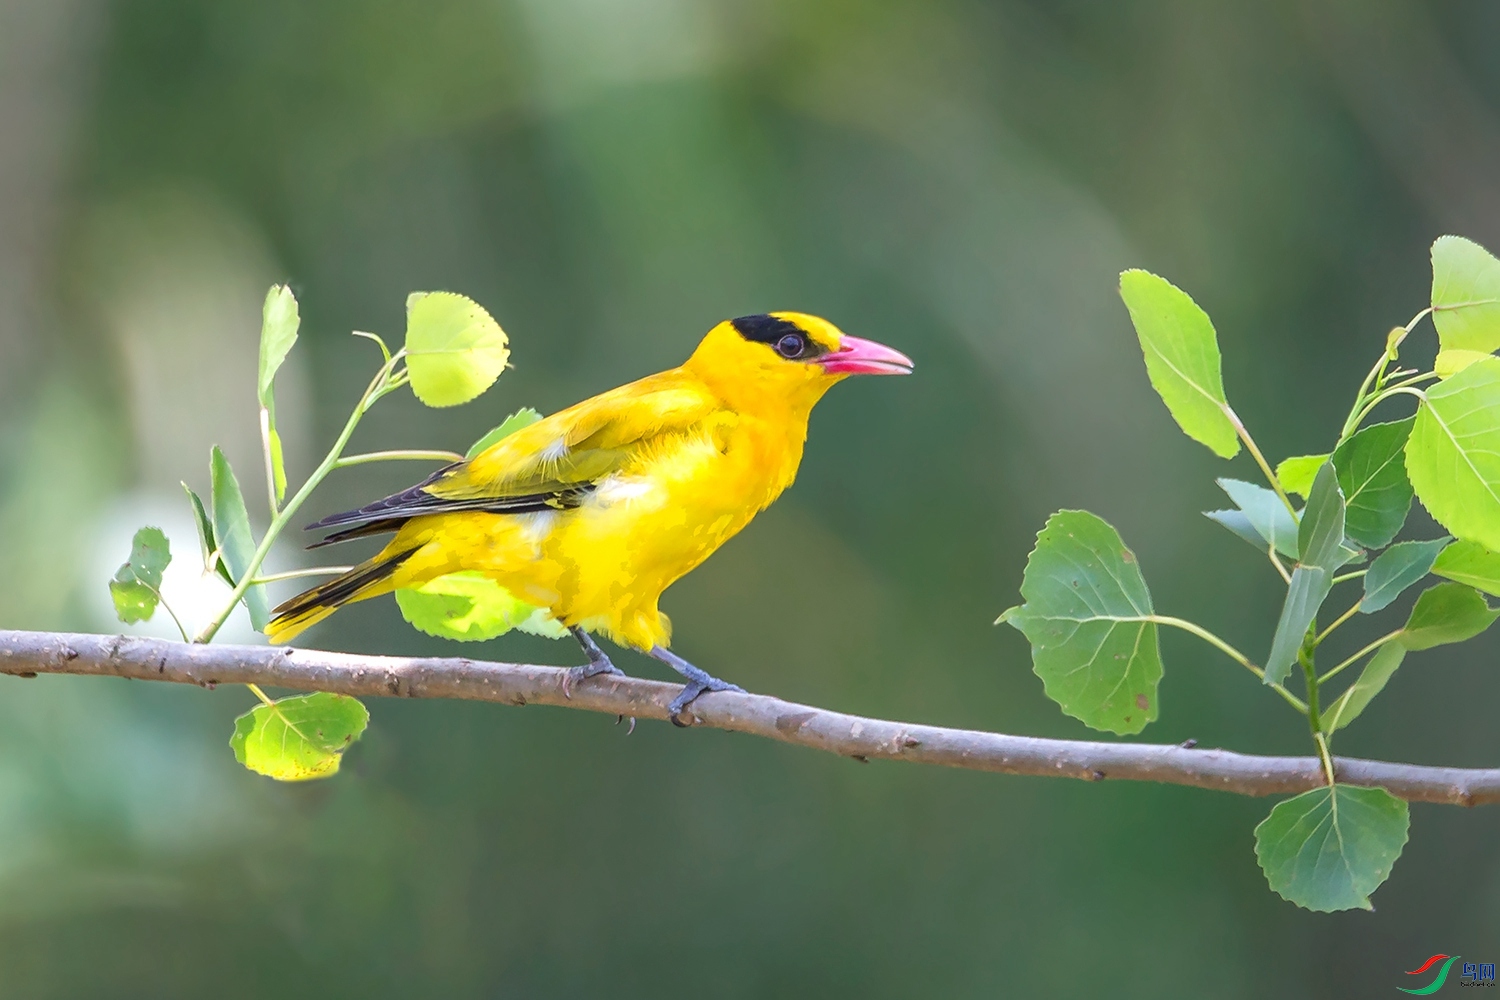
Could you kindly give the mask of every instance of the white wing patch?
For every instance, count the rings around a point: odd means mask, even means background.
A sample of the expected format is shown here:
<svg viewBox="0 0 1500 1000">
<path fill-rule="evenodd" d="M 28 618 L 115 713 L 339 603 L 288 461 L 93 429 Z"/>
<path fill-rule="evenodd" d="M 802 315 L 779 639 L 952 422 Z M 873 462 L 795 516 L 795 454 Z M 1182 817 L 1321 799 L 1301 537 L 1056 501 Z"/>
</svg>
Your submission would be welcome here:
<svg viewBox="0 0 1500 1000">
<path fill-rule="evenodd" d="M 565 437 L 560 437 L 538 451 L 537 455 L 539 460 L 544 463 L 557 463 L 568 455 L 569 449 Z"/>
<path fill-rule="evenodd" d="M 592 501 L 602 506 L 610 506 L 644 500 L 661 491 L 661 485 L 650 479 L 638 476 L 626 476 L 614 474 L 601 481 L 591 497 Z"/>
</svg>

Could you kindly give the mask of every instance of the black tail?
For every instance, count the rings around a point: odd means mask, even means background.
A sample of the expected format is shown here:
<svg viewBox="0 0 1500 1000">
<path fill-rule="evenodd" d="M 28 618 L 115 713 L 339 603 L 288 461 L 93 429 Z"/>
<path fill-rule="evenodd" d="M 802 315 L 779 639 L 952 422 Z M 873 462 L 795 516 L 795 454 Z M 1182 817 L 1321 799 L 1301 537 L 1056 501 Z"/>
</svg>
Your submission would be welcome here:
<svg viewBox="0 0 1500 1000">
<path fill-rule="evenodd" d="M 284 643 L 347 603 L 378 595 L 392 588 L 386 583 L 399 566 L 417 550 L 413 549 L 368 561 L 329 581 L 305 591 L 274 609 L 274 616 L 268 624 L 265 633 L 273 643 Z"/>
</svg>

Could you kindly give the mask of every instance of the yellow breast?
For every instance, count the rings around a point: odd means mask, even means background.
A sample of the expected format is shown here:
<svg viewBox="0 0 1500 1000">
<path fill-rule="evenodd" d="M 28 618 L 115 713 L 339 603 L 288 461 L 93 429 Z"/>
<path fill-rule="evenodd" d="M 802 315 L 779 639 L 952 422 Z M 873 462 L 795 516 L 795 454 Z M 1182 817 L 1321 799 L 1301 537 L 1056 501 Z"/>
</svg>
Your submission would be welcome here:
<svg viewBox="0 0 1500 1000">
<path fill-rule="evenodd" d="M 670 642 L 670 622 L 656 607 L 662 591 L 702 562 L 790 485 L 800 462 L 807 423 L 774 422 L 721 410 L 686 431 L 656 437 L 601 481 L 579 508 L 517 516 L 476 513 L 417 518 L 408 524 L 394 544 L 422 547 L 401 569 L 397 586 L 411 586 L 463 568 L 484 571 L 525 601 L 549 608 L 559 621 L 605 634 L 617 642 L 642 649 Z"/>
</svg>

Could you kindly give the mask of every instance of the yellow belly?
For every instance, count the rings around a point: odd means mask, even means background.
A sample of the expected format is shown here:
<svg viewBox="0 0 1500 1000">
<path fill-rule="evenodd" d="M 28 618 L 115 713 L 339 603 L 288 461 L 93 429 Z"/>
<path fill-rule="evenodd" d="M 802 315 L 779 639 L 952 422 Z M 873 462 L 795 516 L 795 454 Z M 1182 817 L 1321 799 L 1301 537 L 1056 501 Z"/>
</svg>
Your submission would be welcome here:
<svg viewBox="0 0 1500 1000">
<path fill-rule="evenodd" d="M 522 515 L 471 513 L 416 518 L 403 527 L 387 551 L 417 550 L 391 579 L 395 587 L 416 586 L 459 569 L 485 572 L 520 599 L 549 609 L 558 621 L 605 634 L 618 643 L 645 650 L 670 643 L 671 623 L 656 607 L 661 593 L 739 531 L 790 483 L 801 454 L 801 441 L 755 433 L 756 428 L 739 427 L 669 440 L 604 480 L 579 508 Z"/>
</svg>

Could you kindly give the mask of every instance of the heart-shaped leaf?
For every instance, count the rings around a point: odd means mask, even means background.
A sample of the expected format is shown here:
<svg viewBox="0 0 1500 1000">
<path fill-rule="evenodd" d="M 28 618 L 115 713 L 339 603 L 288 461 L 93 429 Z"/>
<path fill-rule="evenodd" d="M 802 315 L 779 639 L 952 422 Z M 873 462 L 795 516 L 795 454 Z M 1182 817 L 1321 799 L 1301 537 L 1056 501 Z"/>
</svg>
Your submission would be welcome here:
<svg viewBox="0 0 1500 1000">
<path fill-rule="evenodd" d="M 318 692 L 280 699 L 269 705 L 263 704 L 237 718 L 230 744 L 238 761 L 249 770 L 282 781 L 296 781 L 328 777 L 338 772 L 344 751 L 365 731 L 369 718 L 367 710 L 357 699 L 343 695 Z"/>
<path fill-rule="evenodd" d="M 407 302 L 406 362 L 414 394 L 425 404 L 435 407 L 453 406 L 472 400 L 489 388 L 504 370 L 509 357 L 508 337 L 484 308 L 466 296 L 448 292 L 418 293 L 410 295 Z"/>
<path fill-rule="evenodd" d="M 1157 687 L 1163 673 L 1150 595 L 1134 556 L 1111 525 L 1089 512 L 1064 510 L 1050 516 L 1029 559 L 1021 588 L 1027 604 L 1009 609 L 998 619 L 1022 631 L 1031 643 L 1034 667 L 1048 695 L 1067 714 L 1092 727 L 1121 734 L 1138 733 L 1157 716 Z"/>
<path fill-rule="evenodd" d="M 1324 912 L 1357 908 L 1372 909 L 1368 896 L 1387 879 L 1408 838 L 1409 814 L 1407 804 L 1383 789 L 1341 785 L 1314 789 L 1277 804 L 1255 830 L 1257 857 L 1272 889 L 1289 901 L 1307 909 Z"/>
<path fill-rule="evenodd" d="M 1452 377 L 1427 389 L 1406 446 L 1406 468 L 1416 494 L 1433 517 L 1457 538 L 1476 542 L 1493 551 L 1500 551 L 1500 359 L 1489 357 L 1474 363 Z"/>
<path fill-rule="evenodd" d="M 1465 238 L 1450 235 L 1441 237 L 1432 246 L 1432 316 L 1443 351 L 1458 349 L 1488 354 L 1500 347 L 1500 262 L 1483 247 Z"/>
<path fill-rule="evenodd" d="M 396 591 L 397 602 L 405 619 L 418 629 L 432 635 L 458 641 L 477 641 L 491 639 L 515 629 L 551 638 L 562 638 L 570 634 L 547 611 L 519 600 L 497 582 L 477 572 L 465 571 L 445 575 L 416 588 L 403 588 Z"/>
</svg>

